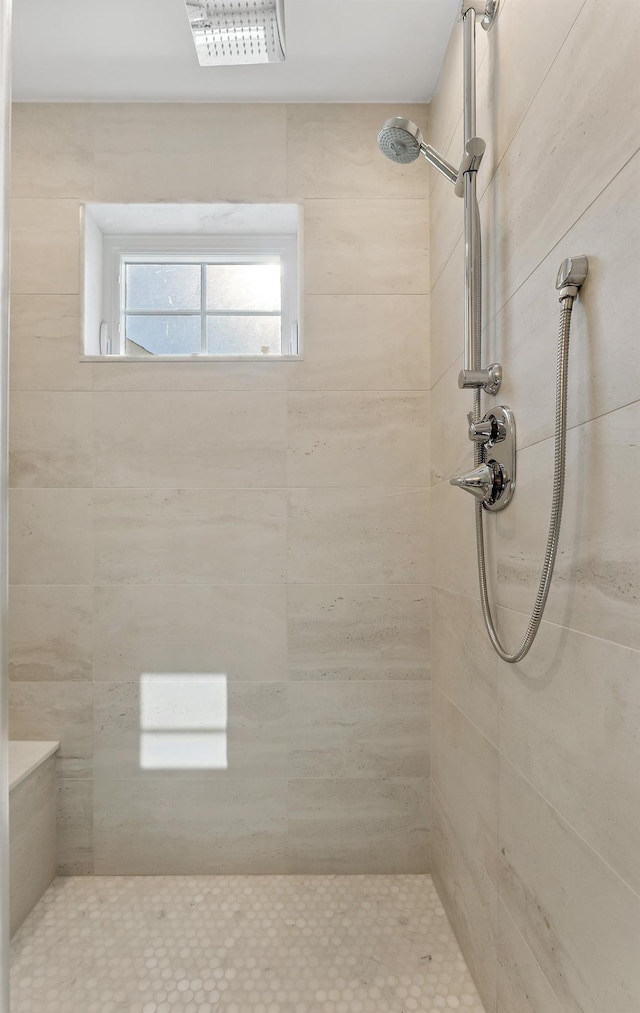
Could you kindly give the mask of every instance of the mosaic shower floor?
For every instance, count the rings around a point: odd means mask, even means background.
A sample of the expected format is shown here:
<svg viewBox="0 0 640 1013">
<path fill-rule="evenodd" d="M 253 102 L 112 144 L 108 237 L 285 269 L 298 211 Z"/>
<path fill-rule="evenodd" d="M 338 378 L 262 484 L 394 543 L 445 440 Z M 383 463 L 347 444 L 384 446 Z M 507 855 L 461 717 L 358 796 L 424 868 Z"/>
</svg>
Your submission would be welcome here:
<svg viewBox="0 0 640 1013">
<path fill-rule="evenodd" d="M 399 1013 L 458 1010 L 468 1013 L 485 1013 L 429 875 L 379 875 L 373 876 L 227 876 L 61 878 L 55 881 L 14 937 L 12 945 L 12 1013 Z"/>
</svg>

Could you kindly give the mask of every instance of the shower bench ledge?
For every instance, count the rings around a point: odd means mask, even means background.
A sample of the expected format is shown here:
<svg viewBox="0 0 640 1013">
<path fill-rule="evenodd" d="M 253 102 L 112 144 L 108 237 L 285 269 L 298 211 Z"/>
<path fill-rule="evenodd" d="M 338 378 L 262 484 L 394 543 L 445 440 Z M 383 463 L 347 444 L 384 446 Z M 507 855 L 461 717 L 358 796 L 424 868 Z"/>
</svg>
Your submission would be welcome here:
<svg viewBox="0 0 640 1013">
<path fill-rule="evenodd" d="M 55 785 L 55 755 L 61 743 L 55 741 L 9 741 L 9 748 L 10 914 L 11 935 L 15 932 L 55 877 L 56 871 L 56 808 Z"/>
</svg>

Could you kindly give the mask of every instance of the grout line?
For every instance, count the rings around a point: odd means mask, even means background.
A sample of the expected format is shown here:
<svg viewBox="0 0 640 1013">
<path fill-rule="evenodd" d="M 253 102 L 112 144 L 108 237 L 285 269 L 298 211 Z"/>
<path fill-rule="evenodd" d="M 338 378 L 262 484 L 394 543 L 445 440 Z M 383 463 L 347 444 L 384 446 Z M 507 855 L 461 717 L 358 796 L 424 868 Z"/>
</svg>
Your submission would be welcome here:
<svg viewBox="0 0 640 1013">
<path fill-rule="evenodd" d="M 554 814 L 558 821 L 576 837 L 592 855 L 596 857 L 633 896 L 640 900 L 640 895 L 609 862 L 604 856 L 599 853 L 596 849 L 550 801 L 543 793 L 509 758 L 505 753 L 499 753 L 501 758 L 516 774 L 545 804 Z"/>
<path fill-rule="evenodd" d="M 87 584 L 54 582 L 48 583 L 25 583 L 13 582 L 9 583 L 10 588 L 106 588 L 122 589 L 135 588 L 236 588 L 267 588 L 271 590 L 289 587 L 295 588 L 300 587 L 325 588 L 329 587 L 338 589 L 349 588 L 367 588 L 390 589 L 402 587 L 407 588 L 421 588 L 428 589 L 429 585 L 424 581 L 412 583 L 402 582 L 390 582 L 385 584 L 375 583 L 364 583 L 289 581 L 283 580 L 260 583 L 250 582 L 231 582 L 218 583 L 204 582 L 192 583 L 158 582 L 136 583 L 125 583 L 121 581 L 109 584 L 92 582 Z"/>
<path fill-rule="evenodd" d="M 487 329 L 494 323 L 507 305 L 533 275 L 552 254 L 587 213 L 605 193 L 618 177 L 640 152 L 639 146 L 616 171 L 603 187 L 583 209 L 549 250 L 509 296 L 498 308 L 486 325 Z"/>
<path fill-rule="evenodd" d="M 543 619 L 542 624 L 554 628 L 563 632 L 566 632 L 617 648 L 631 652 L 633 654 L 640 654 L 640 648 L 604 637 L 600 637 L 585 630 L 560 623 L 557 623 L 547 619 Z M 504 610 L 525 619 L 529 618 L 530 613 L 524 613 L 517 609 L 504 605 L 495 602 L 493 606 L 499 610 Z"/>
<path fill-rule="evenodd" d="M 267 388 L 187 388 L 183 389 L 167 388 L 143 388 L 104 389 L 100 390 L 80 389 L 32 388 L 12 388 L 11 394 L 24 394 L 28 393 L 39 394 L 82 395 L 104 394 L 116 396 L 145 393 L 151 394 L 188 395 L 195 393 L 202 393 L 218 395 L 244 393 L 253 397 L 257 395 L 272 395 L 293 394 L 297 395 L 318 394 L 342 394 L 346 396 L 354 393 L 388 395 L 405 394 L 411 396 L 428 396 L 430 389 L 422 387 L 406 388 L 371 387 L 367 388 Z"/>
<path fill-rule="evenodd" d="M 505 149 L 500 159 L 496 164 L 491 179 L 493 179 L 497 171 L 503 160 L 520 131 L 530 110 L 534 103 L 544 84 L 560 57 L 570 36 L 573 32 L 588 1 L 584 0 L 572 23 L 568 29 L 565 36 L 560 44 L 554 57 L 546 72 L 540 80 L 539 84 L 532 97 L 514 131 L 512 136 Z"/>
<path fill-rule="evenodd" d="M 561 1002 L 555 990 L 533 951 L 524 937 L 511 911 L 502 897 L 500 891 L 500 877 L 498 874 L 498 905 L 503 907 L 510 922 L 525 948 L 530 955 L 534 963 L 537 967 L 541 976 L 547 984 L 550 991 L 558 1001 L 558 1008 L 560 1008 Z"/>
<path fill-rule="evenodd" d="M 582 421 L 575 422 L 574 424 L 567 427 L 567 432 L 573 432 L 578 429 L 585 428 L 609 416 L 625 410 L 630 407 L 640 404 L 640 399 L 634 399 L 634 400 L 618 405 Z M 554 440 L 554 434 L 552 433 L 547 436 L 541 438 L 530 443 L 526 443 L 519 447 L 517 451 L 523 451 L 543 444 Z"/>
<path fill-rule="evenodd" d="M 96 583 L 89 584 L 77 583 L 13 583 L 9 586 L 18 587 L 75 587 L 79 588 L 92 587 L 115 587 L 119 588 L 150 587 L 162 588 L 175 587 L 204 587 L 245 588 L 256 587 L 276 588 L 282 586 L 282 582 L 250 582 L 236 583 L 227 581 L 214 583 L 177 583 L 173 582 L 157 583 L 130 583 L 124 584 L 120 582 L 113 584 Z M 361 582 L 357 583 L 347 582 L 296 582 L 291 586 L 304 586 L 320 588 L 330 588 L 339 590 L 344 587 L 389 589 L 390 588 L 423 588 L 428 589 L 430 585 L 425 582 L 408 582 L 381 583 Z"/>
<path fill-rule="evenodd" d="M 350 485 L 338 486 L 314 485 L 282 487 L 266 486 L 249 487 L 211 486 L 114 486 L 105 485 L 83 486 L 27 486 L 13 485 L 8 487 L 9 493 L 86 492 L 107 493 L 111 494 L 126 493 L 157 493 L 161 495 L 172 493 L 210 493 L 220 495 L 231 492 L 241 494 L 304 492 L 312 493 L 321 492 L 367 493 L 373 490 L 394 495 L 399 494 L 428 492 L 435 486 L 431 485 L 410 486 Z M 86 504 L 90 508 L 99 508 L 100 503 L 96 501 Z M 438 485 L 447 483 L 443 480 Z"/>
<path fill-rule="evenodd" d="M 499 750 L 496 742 L 492 741 L 485 732 L 483 732 L 475 722 L 460 707 L 432 678 L 430 681 L 433 689 L 440 693 L 441 696 L 448 701 L 466 722 L 473 727 L 476 732 L 478 733 L 497 755 L 499 755 Z"/>
</svg>

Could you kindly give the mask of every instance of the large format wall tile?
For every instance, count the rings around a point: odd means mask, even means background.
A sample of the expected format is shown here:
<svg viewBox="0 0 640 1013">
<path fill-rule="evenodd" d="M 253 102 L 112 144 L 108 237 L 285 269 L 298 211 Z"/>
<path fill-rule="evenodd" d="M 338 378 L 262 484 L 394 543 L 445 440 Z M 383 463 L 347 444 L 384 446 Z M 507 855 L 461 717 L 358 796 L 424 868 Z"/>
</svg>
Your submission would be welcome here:
<svg viewBox="0 0 640 1013">
<path fill-rule="evenodd" d="M 383 294 L 425 294 L 428 290 L 429 267 L 428 248 L 428 205 L 426 200 L 386 200 L 311 200 L 306 203 L 304 216 L 305 252 L 304 284 L 306 293 Z"/>
<path fill-rule="evenodd" d="M 569 432 L 567 444 L 567 474 L 565 504 L 557 564 L 545 618 L 577 630 L 636 648 L 640 647 L 640 628 L 637 603 L 640 590 L 640 475 L 637 465 L 637 433 L 640 426 L 640 401 Z M 497 529 L 498 590 L 500 603 L 528 614 L 534 597 L 546 543 L 552 487 L 553 442 L 549 440 L 520 452 L 518 467 L 518 493 L 507 511 L 499 515 Z"/>
<path fill-rule="evenodd" d="M 554 248 L 526 282 L 505 305 L 496 318 L 497 354 L 504 367 L 505 381 L 499 396 L 508 404 L 517 404 L 518 446 L 523 447 L 553 435 L 555 385 L 548 381 L 555 363 L 559 309 L 555 289 L 556 272 L 565 254 L 588 253 L 589 274 L 572 314 L 569 368 L 568 412 L 569 425 L 575 426 L 637 400 L 640 351 L 636 338 L 636 320 L 634 300 L 620 298 L 620 291 L 633 291 L 640 248 L 640 229 L 636 207 L 640 152 L 614 178 L 563 239 L 561 248 Z"/>
<path fill-rule="evenodd" d="M 285 776 L 287 772 L 288 748 L 287 695 L 284 683 L 251 683 L 231 682 L 226 686 L 227 716 L 224 729 L 212 733 L 209 754 L 209 769 L 188 758 L 188 731 L 182 735 L 178 751 L 170 738 L 157 766 L 152 766 L 144 746 L 144 730 L 141 712 L 141 691 L 140 682 L 96 683 L 95 688 L 95 744 L 94 767 L 96 778 L 180 778 L 185 780 L 210 777 L 226 779 L 260 772 L 261 776 Z M 185 704 L 189 705 L 189 674 L 183 673 L 183 686 L 177 672 L 174 679 Z M 220 762 L 219 755 L 226 750 L 226 766 Z M 202 713 L 202 724 L 205 728 L 207 715 Z M 220 749 L 220 738 L 224 739 L 224 750 Z"/>
<path fill-rule="evenodd" d="M 284 580 L 285 516 L 285 493 L 277 490 L 166 490 L 96 490 L 96 578 L 98 583 L 253 583 L 280 582 Z"/>
<path fill-rule="evenodd" d="M 477 728 L 492 742 L 497 745 L 498 733 L 498 682 L 497 659 L 486 635 L 479 600 L 433 587 L 431 596 L 432 622 L 434 633 L 432 649 L 432 678 L 434 683 Z"/>
<path fill-rule="evenodd" d="M 359 680 L 342 684 L 335 681 L 319 683 L 301 682 L 290 684 L 288 688 L 290 735 L 290 774 L 295 777 L 427 777 L 429 772 L 429 683 L 400 681 L 388 683 Z"/>
<path fill-rule="evenodd" d="M 90 198 L 93 194 L 93 120 L 92 107 L 87 104 L 50 104 L 20 103 L 13 106 L 12 123 L 12 161 L 11 182 L 13 196 L 20 197 Z"/>
<path fill-rule="evenodd" d="M 14 199 L 11 204 L 11 292 L 17 294 L 74 294 L 80 291 L 80 203 L 76 200 Z"/>
<path fill-rule="evenodd" d="M 100 779 L 95 782 L 95 870 L 97 875 L 133 875 L 255 873 L 282 873 L 286 871 L 286 783 L 283 779 L 231 777 L 227 779 Z"/>
<path fill-rule="evenodd" d="M 478 886 L 468 858 L 469 843 L 461 837 L 455 805 L 448 805 L 436 784 L 432 781 L 431 804 L 431 867 L 435 884 L 484 1004 L 487 1013 L 496 1013 L 495 998 L 497 974 L 496 962 L 495 889 L 488 891 Z"/>
<path fill-rule="evenodd" d="M 638 745 L 638 726 L 640 722 L 640 652 L 544 622 L 532 653 L 516 667 L 500 664 L 500 740 L 502 752 L 607 862 L 640 894 L 640 869 L 638 861 L 638 828 L 640 821 L 640 749 Z M 506 636 L 516 643 L 524 630 L 525 616 L 500 609 L 500 621 Z"/>
<path fill-rule="evenodd" d="M 140 104 L 21 106 L 15 114 L 12 479 L 11 554 L 14 700 L 20 732 L 62 735 L 58 802 L 59 872 L 85 874 L 96 872 L 422 872 L 428 868 L 428 764 L 429 616 L 426 598 L 428 499 L 428 168 L 394 166 L 377 150 L 376 133 L 385 118 L 400 111 L 427 127 L 427 107 Z M 304 201 L 302 356 L 289 361 L 83 362 L 79 287 L 80 205 L 100 201 Z M 140 678 L 146 675 L 184 677 L 172 720 L 188 705 L 188 675 L 223 677 L 228 715 L 215 712 L 207 767 L 187 729 L 182 758 L 147 751 L 163 742 L 141 727 Z M 318 759 L 336 778 L 308 777 Z M 204 706 L 183 720 L 207 722 Z M 346 156 L 333 157 L 342 137 Z M 341 708 L 353 723 L 340 725 Z"/>
<path fill-rule="evenodd" d="M 487 1009 L 493 1009 L 496 983 L 495 951 L 497 928 L 497 875 L 498 754 L 496 749 L 438 689 L 434 687 L 432 723 L 433 732 L 432 777 L 434 786 L 432 847 L 436 882 Z"/>
<path fill-rule="evenodd" d="M 11 248 L 11 294 L 46 294 L 65 295 L 78 293 L 80 281 L 80 244 L 79 227 L 72 230 L 43 232 L 27 231 L 13 232 Z"/>
<path fill-rule="evenodd" d="M 502 303 L 512 294 L 604 188 L 638 148 L 637 120 L 640 113 L 640 95 L 636 79 L 636 40 L 629 28 L 637 13 L 636 0 L 618 0 L 615 19 L 595 0 L 587 0 L 561 51 L 539 89 L 495 176 L 496 209 L 495 234 L 499 237 L 501 270 L 499 280 Z M 590 130 L 598 141 L 590 146 L 592 157 L 585 161 L 583 157 Z M 592 71 L 594 40 L 602 40 L 597 50 L 598 73 Z M 571 110 L 566 115 L 548 115 L 550 110 Z M 569 114 L 573 129 L 566 129 Z M 621 95 L 627 96 L 624 104 L 618 100 Z"/>
<path fill-rule="evenodd" d="M 288 368 L 290 360 L 284 361 L 269 357 L 259 360 L 235 361 L 229 360 L 193 362 L 189 361 L 171 362 L 146 358 L 142 361 L 116 361 L 115 357 L 110 361 L 93 361 L 89 366 L 93 374 L 93 386 L 96 391 L 164 391 L 168 392 L 191 391 L 284 391 L 287 387 Z"/>
<path fill-rule="evenodd" d="M 425 588 L 418 585 L 300 585 L 288 586 L 288 637 L 289 679 L 312 680 L 415 680 L 428 678 L 430 665 L 429 606 Z"/>
<path fill-rule="evenodd" d="M 500 156 L 506 151 L 536 94 L 540 83 L 546 76 L 564 45 L 577 17 L 584 6 L 586 0 L 563 0 L 562 4 L 553 0 L 537 0 L 535 17 L 520 0 L 500 4 L 498 22 L 494 25 L 488 39 L 488 59 L 483 61 L 478 68 L 478 76 L 499 76 L 494 98 L 497 114 L 495 118 L 495 147 Z"/>
<path fill-rule="evenodd" d="M 463 99 L 463 78 L 461 73 L 463 54 L 463 31 L 454 29 L 451 33 L 432 100 L 429 106 L 429 142 L 442 153 L 448 149 L 455 128 L 461 116 Z M 437 177 L 434 169 L 432 176 L 432 183 Z"/>
<path fill-rule="evenodd" d="M 502 0 L 497 24 L 478 38 L 478 133 L 489 142 L 478 177 L 483 250 L 483 362 L 502 361 L 505 379 L 497 400 L 514 408 L 518 425 L 518 489 L 510 509 L 484 521 L 490 589 L 500 635 L 512 652 L 521 640 L 535 598 L 547 535 L 552 484 L 555 351 L 559 308 L 553 282 L 563 257 L 587 254 L 591 271 L 573 313 L 569 378 L 569 426 L 566 502 L 556 571 L 541 632 L 528 657 L 516 668 L 498 661 L 487 642 L 478 605 L 472 503 L 446 486 L 447 479 L 470 461 L 463 414 L 465 396 L 455 390 L 463 330 L 461 209 L 444 180 L 431 173 L 431 343 L 433 479 L 431 525 L 433 600 L 432 646 L 433 680 L 468 718 L 455 750 L 442 722 L 435 688 L 432 861 L 434 876 L 488 1010 L 504 1013 L 551 1013 L 640 1008 L 637 949 L 639 913 L 637 896 L 622 881 L 637 889 L 638 775 L 636 676 L 638 667 L 637 506 L 637 350 L 634 293 L 638 245 L 637 190 L 638 137 L 632 0 L 621 0 L 612 19 L 595 0 L 540 1 L 534 9 L 518 0 Z M 478 767 L 476 725 L 501 750 L 503 774 L 495 766 L 487 788 L 501 810 L 486 822 L 495 840 L 487 861 L 503 865 L 501 883 L 483 891 L 482 836 L 469 820 L 488 792 L 476 789 L 464 797 L 454 789 Z M 454 163 L 460 151 L 462 62 L 460 30 L 454 29 L 431 113 L 432 140 Z M 439 788 L 445 771 L 451 782 L 447 799 Z M 500 892 L 497 931 L 493 915 Z M 584 151 L 595 154 L 585 168 Z"/>
<path fill-rule="evenodd" d="M 12 198 L 10 207 L 11 211 L 11 224 L 13 232 L 21 234 L 27 232 L 39 239 L 44 234 L 66 232 L 77 232 L 80 226 L 82 205 L 79 200 L 75 199 Z"/>
<path fill-rule="evenodd" d="M 57 754 L 57 766 L 61 776 L 84 778 L 91 776 L 93 751 L 93 686 L 85 682 L 50 682 L 13 682 L 10 687 L 10 701 L 11 711 L 10 734 L 11 739 L 55 741 L 60 740 L 60 748 Z"/>
<path fill-rule="evenodd" d="M 416 873 L 425 872 L 428 868 L 429 819 L 428 814 L 428 779 L 366 778 L 298 778 L 290 780 L 288 791 L 288 871 L 292 873 L 384 873 L 399 868 Z"/>
<path fill-rule="evenodd" d="M 91 487 L 93 483 L 94 459 L 91 393 L 30 391 L 12 393 L 10 403 L 9 481 L 13 487 Z"/>
<path fill-rule="evenodd" d="M 461 238 L 454 250 L 436 279 L 432 263 L 430 305 L 430 375 L 434 387 L 455 360 L 462 355 L 464 348 L 464 301 L 462 297 L 464 281 L 464 246 Z"/>
<path fill-rule="evenodd" d="M 218 392 L 214 398 L 209 392 L 94 393 L 96 486 L 192 488 L 283 486 L 285 482 L 286 452 L 286 403 L 284 394 L 253 392 Z"/>
<path fill-rule="evenodd" d="M 74 295 L 15 295 L 11 296 L 10 383 L 12 391 L 33 390 L 90 390 L 92 386 L 92 364 L 78 361 L 81 349 L 79 297 Z"/>
<path fill-rule="evenodd" d="M 640 923 L 640 900 L 523 778 L 504 759 L 500 771 L 500 895 L 523 937 L 563 1005 L 563 1009 L 599 1013 L 604 1010 L 635 1011 L 640 993 L 640 965 L 638 961 L 638 927 Z"/>
<path fill-rule="evenodd" d="M 288 420 L 289 442 L 287 460 L 288 484 L 293 487 L 318 486 L 426 486 L 428 482 L 427 460 L 428 426 L 426 395 L 417 393 L 365 392 L 293 392 L 288 395 Z"/>
<path fill-rule="evenodd" d="M 10 512 L 9 568 L 11 583 L 36 584 L 92 584 L 93 578 L 92 491 L 80 489 L 12 489 L 9 496 Z"/>
<path fill-rule="evenodd" d="M 377 144 L 377 135 L 385 120 L 398 115 L 411 119 L 427 134 L 428 106 L 403 104 L 400 112 L 396 106 L 368 104 L 292 104 L 287 107 L 288 193 L 294 198 L 326 198 L 425 197 L 428 192 L 428 175 L 422 165 L 400 166 L 383 156 Z"/>
<path fill-rule="evenodd" d="M 431 539 L 430 577 L 433 585 L 467 596 L 476 594 L 478 585 L 474 509 L 474 499 L 457 488 L 446 482 L 431 487 L 431 509 L 437 536 Z M 492 586 L 495 567 L 495 552 L 494 543 L 496 514 L 484 513 L 484 530 L 488 576 Z"/>
<path fill-rule="evenodd" d="M 463 366 L 463 358 L 460 354 L 435 385 L 431 393 L 430 406 L 431 458 L 431 484 L 436 485 L 443 482 L 474 467 L 474 444 L 468 439 L 468 424 L 467 415 L 472 407 L 472 393 L 468 390 L 460 390 L 458 386 L 458 375 Z"/>
<path fill-rule="evenodd" d="M 159 586 L 150 584 L 133 586 L 100 586 L 96 588 L 96 626 L 94 648 L 94 676 L 96 681 L 121 682 L 136 681 L 142 673 L 209 672 L 224 674 L 230 682 L 239 681 L 269 682 L 285 679 L 287 662 L 286 595 L 284 585 L 179 585 Z"/>
<path fill-rule="evenodd" d="M 424 295 L 305 295 L 302 340 L 303 360 L 288 363 L 288 389 L 328 391 L 348 390 L 428 390 L 429 362 L 428 297 Z"/>
<path fill-rule="evenodd" d="M 289 491 L 288 580 L 294 583 L 424 583 L 427 578 L 427 494 L 425 490 L 381 488 L 359 489 L 294 489 Z"/>
<path fill-rule="evenodd" d="M 93 851 L 93 779 L 58 779 L 57 787 L 57 825 L 56 829 L 58 874 L 66 876 L 85 875 L 92 874 L 94 870 Z"/>
<path fill-rule="evenodd" d="M 464 219 L 462 202 L 455 195 L 454 190 L 449 180 L 433 170 L 432 174 L 433 178 L 429 205 L 430 231 L 430 282 L 432 289 L 441 276 L 456 249 L 461 247 L 460 241 L 463 234 Z M 461 128 L 448 150 L 442 153 L 451 160 L 461 158 Z"/>
<path fill-rule="evenodd" d="M 95 199 L 110 201 L 152 201 L 156 200 L 193 201 L 261 200 L 282 199 L 286 191 L 286 107 L 264 104 L 158 104 L 126 103 L 92 106 L 95 135 Z"/>
<path fill-rule="evenodd" d="M 497 1003 L 498 1013 L 566 1013 L 566 1008 L 555 994 L 505 906 L 500 901 L 498 909 L 498 986 Z"/>
<path fill-rule="evenodd" d="M 91 681 L 93 674 L 93 591 L 85 586 L 55 585 L 12 585 L 9 594 L 9 678 L 14 681 L 58 682 Z"/>
</svg>

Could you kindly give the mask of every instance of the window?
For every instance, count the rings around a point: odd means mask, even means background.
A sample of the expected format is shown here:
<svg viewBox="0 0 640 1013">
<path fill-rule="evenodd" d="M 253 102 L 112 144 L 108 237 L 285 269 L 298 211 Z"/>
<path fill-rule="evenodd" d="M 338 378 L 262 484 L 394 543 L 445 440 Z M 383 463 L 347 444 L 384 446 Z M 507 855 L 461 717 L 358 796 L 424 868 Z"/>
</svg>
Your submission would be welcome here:
<svg viewBox="0 0 640 1013">
<path fill-rule="evenodd" d="M 297 206 L 284 205 L 87 205 L 85 209 L 85 354 L 119 358 L 286 357 L 299 355 Z M 151 220 L 164 229 L 171 220 L 175 231 L 152 234 L 135 230 L 149 227 Z M 194 213 L 200 226 L 197 234 L 177 231 L 193 221 Z M 123 214 L 130 229 L 128 235 L 119 230 Z"/>
</svg>

